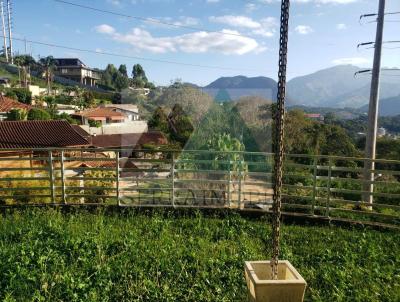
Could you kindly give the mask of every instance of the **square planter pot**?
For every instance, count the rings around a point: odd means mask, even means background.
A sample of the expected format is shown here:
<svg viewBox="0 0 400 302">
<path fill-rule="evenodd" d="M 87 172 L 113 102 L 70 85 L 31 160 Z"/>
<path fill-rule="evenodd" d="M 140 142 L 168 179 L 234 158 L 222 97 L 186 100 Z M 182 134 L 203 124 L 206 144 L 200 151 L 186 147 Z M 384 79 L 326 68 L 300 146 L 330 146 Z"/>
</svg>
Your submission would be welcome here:
<svg viewBox="0 0 400 302">
<path fill-rule="evenodd" d="M 270 261 L 250 261 L 245 263 L 245 274 L 248 290 L 248 301 L 255 302 L 303 302 L 306 285 L 306 282 L 293 266 L 291 265 L 289 261 L 279 261 L 278 266 L 278 280 L 271 280 L 271 270 Z"/>
</svg>

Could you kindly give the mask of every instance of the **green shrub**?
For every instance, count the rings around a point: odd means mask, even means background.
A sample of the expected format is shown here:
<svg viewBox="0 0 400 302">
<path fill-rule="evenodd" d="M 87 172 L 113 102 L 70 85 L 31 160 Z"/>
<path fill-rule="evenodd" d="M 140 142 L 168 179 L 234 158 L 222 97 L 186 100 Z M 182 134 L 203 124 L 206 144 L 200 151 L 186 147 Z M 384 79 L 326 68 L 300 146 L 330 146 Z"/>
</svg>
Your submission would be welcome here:
<svg viewBox="0 0 400 302">
<path fill-rule="evenodd" d="M 35 108 L 31 108 L 33 109 L 29 110 L 27 117 L 28 120 L 51 120 L 51 118 L 50 114 L 46 111 L 42 109 Z"/>
</svg>

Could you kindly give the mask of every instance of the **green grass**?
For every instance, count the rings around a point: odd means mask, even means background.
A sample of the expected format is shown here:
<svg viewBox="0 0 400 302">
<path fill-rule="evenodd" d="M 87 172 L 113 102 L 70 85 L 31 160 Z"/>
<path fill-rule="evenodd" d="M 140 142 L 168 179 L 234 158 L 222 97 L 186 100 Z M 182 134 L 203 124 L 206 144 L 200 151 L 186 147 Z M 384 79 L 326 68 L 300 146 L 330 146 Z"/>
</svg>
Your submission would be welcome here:
<svg viewBox="0 0 400 302">
<path fill-rule="evenodd" d="M 224 217 L 206 217 L 199 213 L 182 215 L 161 212 L 139 213 L 132 210 L 127 214 L 110 214 L 79 212 L 63 214 L 55 210 L 37 209 L 8 213 L 0 218 L 0 300 L 5 301 L 246 301 L 246 289 L 243 270 L 244 261 L 268 259 L 270 247 L 270 227 L 265 219 L 250 220 L 231 214 Z M 284 225 L 282 229 L 282 257 L 291 261 L 308 283 L 306 301 L 400 301 L 400 234 L 393 232 L 381 232 L 368 229 L 347 229 L 335 227 Z"/>
</svg>

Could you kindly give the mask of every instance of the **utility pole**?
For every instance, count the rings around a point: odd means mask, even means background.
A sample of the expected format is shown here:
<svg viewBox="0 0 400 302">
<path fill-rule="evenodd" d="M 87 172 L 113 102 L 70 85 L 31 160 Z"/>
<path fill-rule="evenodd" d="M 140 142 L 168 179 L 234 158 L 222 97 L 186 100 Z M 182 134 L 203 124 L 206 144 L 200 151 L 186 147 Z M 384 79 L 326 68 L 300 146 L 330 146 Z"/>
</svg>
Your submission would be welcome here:
<svg viewBox="0 0 400 302">
<path fill-rule="evenodd" d="M 1 14 L 2 24 L 3 35 L 4 51 L 7 63 L 9 62 L 8 53 L 7 41 L 6 34 L 5 20 L 4 13 L 4 5 L 3 1 L 0 1 L 1 10 Z"/>
<path fill-rule="evenodd" d="M 374 59 L 372 73 L 369 107 L 368 120 L 368 129 L 366 137 L 366 146 L 365 153 L 366 159 L 364 165 L 364 188 L 363 201 L 372 204 L 373 202 L 373 195 L 372 195 L 374 188 L 373 182 L 375 177 L 373 170 L 375 169 L 376 147 L 376 140 L 377 134 L 379 99 L 380 77 L 381 66 L 382 46 L 384 22 L 385 10 L 385 0 L 379 0 L 379 8 L 377 20 L 377 26 L 375 44 Z"/>
<path fill-rule="evenodd" d="M 10 52 L 11 64 L 14 64 L 13 56 L 13 52 L 12 35 L 12 29 L 11 12 L 11 0 L 7 0 L 7 4 L 8 20 L 8 24 L 9 38 Z"/>
</svg>

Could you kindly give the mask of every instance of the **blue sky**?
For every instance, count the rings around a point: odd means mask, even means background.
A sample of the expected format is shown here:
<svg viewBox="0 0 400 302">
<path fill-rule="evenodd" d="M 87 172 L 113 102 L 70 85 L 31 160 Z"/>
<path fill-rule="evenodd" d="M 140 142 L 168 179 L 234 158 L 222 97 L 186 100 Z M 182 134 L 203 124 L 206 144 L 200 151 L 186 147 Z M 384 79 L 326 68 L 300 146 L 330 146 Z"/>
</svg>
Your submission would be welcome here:
<svg viewBox="0 0 400 302">
<path fill-rule="evenodd" d="M 52 0 L 14 0 L 13 5 L 14 33 L 15 37 L 102 52 L 110 52 L 130 56 L 200 65 L 215 66 L 229 69 L 207 68 L 169 64 L 136 59 L 130 59 L 37 45 L 28 43 L 27 49 L 36 57 L 50 55 L 57 57 L 79 57 L 90 67 L 105 68 L 107 63 L 126 64 L 129 71 L 136 62 L 142 64 L 148 74 L 148 78 L 158 84 L 168 84 L 171 80 L 179 78 L 184 81 L 205 85 L 219 77 L 238 75 L 257 76 L 261 75 L 276 78 L 277 70 L 280 4 L 278 0 L 94 0 L 68 0 L 72 2 L 139 17 L 152 18 L 165 22 L 196 28 L 192 29 L 170 26 L 91 11 L 58 3 Z M 291 9 L 288 78 L 310 73 L 320 69 L 343 63 L 352 63 L 356 65 L 368 67 L 372 64 L 373 49 L 357 50 L 356 45 L 361 42 L 374 40 L 376 23 L 365 23 L 361 26 L 358 19 L 361 14 L 376 12 L 378 0 L 297 0 L 292 3 Z M 400 49 L 392 49 L 384 48 L 383 66 L 400 67 Z M 385 30 L 384 40 L 400 40 L 399 22 L 387 22 Z M 387 0 L 387 11 L 400 11 L 400 0 Z M 20 53 L 24 53 L 24 43 L 15 41 L 14 46 Z M 400 15 L 386 18 L 390 21 L 400 21 Z M 210 30 L 216 32 L 205 32 L 200 29 Z"/>
</svg>

